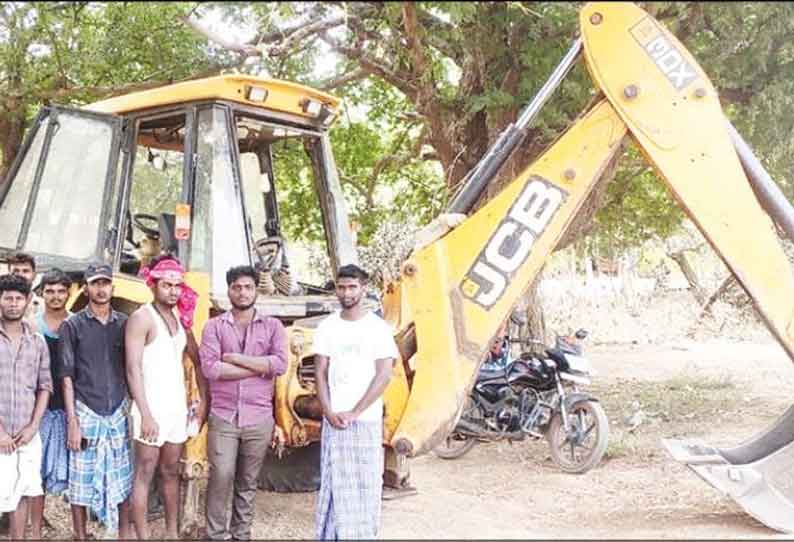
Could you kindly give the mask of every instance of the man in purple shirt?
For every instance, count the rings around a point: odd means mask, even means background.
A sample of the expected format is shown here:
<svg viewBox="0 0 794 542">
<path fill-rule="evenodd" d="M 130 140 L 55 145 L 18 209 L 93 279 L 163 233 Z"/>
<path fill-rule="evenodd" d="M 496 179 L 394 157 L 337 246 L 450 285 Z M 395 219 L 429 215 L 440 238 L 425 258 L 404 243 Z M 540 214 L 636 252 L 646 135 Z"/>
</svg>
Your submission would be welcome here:
<svg viewBox="0 0 794 542">
<path fill-rule="evenodd" d="M 209 320 L 204 328 L 200 349 L 201 367 L 209 385 L 211 409 L 208 422 L 208 458 L 210 466 L 206 505 L 207 537 L 211 539 L 250 540 L 257 477 L 274 431 L 273 400 L 274 379 L 287 370 L 287 332 L 279 320 L 257 312 L 255 305 L 257 294 L 257 273 L 250 265 L 230 268 L 226 277 L 232 310 Z"/>
</svg>

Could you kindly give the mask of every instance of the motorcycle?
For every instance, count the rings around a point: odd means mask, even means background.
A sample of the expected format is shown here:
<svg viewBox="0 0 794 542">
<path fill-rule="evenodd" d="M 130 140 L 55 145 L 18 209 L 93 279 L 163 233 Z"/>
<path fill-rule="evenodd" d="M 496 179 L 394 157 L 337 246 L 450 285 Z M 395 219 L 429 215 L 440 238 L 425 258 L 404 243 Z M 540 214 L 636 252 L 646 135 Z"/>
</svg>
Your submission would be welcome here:
<svg viewBox="0 0 794 542">
<path fill-rule="evenodd" d="M 582 342 L 589 333 L 581 328 L 572 337 L 558 336 L 554 348 L 544 348 L 545 355 L 537 356 L 523 350 L 517 360 L 510 357 L 510 344 L 544 344 L 539 341 L 513 338 L 508 335 L 505 339 L 502 357 L 489 354 L 463 407 L 458 423 L 442 444 L 433 451 L 442 459 L 454 459 L 464 456 L 477 442 L 520 441 L 528 438 L 536 440 L 545 438 L 549 441 L 552 460 L 564 472 L 580 474 L 588 471 L 599 464 L 607 448 L 609 428 L 608 420 L 599 400 L 578 388 L 590 384 L 595 371 L 582 353 Z"/>
</svg>

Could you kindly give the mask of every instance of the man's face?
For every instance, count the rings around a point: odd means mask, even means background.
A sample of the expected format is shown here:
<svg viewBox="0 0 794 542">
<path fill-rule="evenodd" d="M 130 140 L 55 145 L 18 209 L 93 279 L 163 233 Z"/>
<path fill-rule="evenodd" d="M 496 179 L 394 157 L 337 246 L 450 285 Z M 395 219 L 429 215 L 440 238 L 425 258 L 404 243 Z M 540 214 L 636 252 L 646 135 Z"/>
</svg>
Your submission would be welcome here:
<svg viewBox="0 0 794 542">
<path fill-rule="evenodd" d="M 341 305 L 345 309 L 350 309 L 356 307 L 362 300 L 364 293 L 364 288 L 360 280 L 356 278 L 342 277 L 337 280 L 336 287 L 336 294 Z"/>
<path fill-rule="evenodd" d="M 177 303 L 181 294 L 183 282 L 164 279 L 160 279 L 155 284 L 153 288 L 153 293 L 155 300 L 159 303 L 168 307 L 173 308 Z"/>
<path fill-rule="evenodd" d="M 93 281 L 92 281 L 85 286 L 89 301 L 95 304 L 100 305 L 109 303 L 112 297 L 113 291 L 113 286 L 112 281 L 105 278 L 99 278 Z"/>
<path fill-rule="evenodd" d="M 10 274 L 18 276 L 26 280 L 30 284 L 32 283 L 35 276 L 35 272 L 32 266 L 28 263 L 16 263 L 10 265 L 9 268 Z"/>
<path fill-rule="evenodd" d="M 256 283 L 250 276 L 244 276 L 238 278 L 228 286 L 228 296 L 233 307 L 238 310 L 246 310 L 253 306 L 257 298 Z"/>
<path fill-rule="evenodd" d="M 16 291 L 4 291 L 0 296 L 0 314 L 4 320 L 11 321 L 18 321 L 23 317 L 30 297 Z"/>
<path fill-rule="evenodd" d="M 45 306 L 48 310 L 55 311 L 63 310 L 68 299 L 68 290 L 66 286 L 57 282 L 56 284 L 48 284 L 43 287 L 42 295 Z"/>
</svg>

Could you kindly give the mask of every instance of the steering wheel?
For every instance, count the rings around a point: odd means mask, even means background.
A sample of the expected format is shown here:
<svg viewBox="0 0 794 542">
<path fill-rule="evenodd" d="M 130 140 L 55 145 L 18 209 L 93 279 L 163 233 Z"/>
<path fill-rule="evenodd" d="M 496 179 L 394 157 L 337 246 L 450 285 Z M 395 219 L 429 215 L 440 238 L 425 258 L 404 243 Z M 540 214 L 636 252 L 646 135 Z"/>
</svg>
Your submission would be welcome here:
<svg viewBox="0 0 794 542">
<path fill-rule="evenodd" d="M 264 269 L 269 270 L 279 269 L 282 265 L 283 241 L 280 236 L 271 236 L 255 241 L 254 248 Z"/>
<path fill-rule="evenodd" d="M 149 237 L 156 240 L 160 238 L 159 225 L 159 219 L 154 215 L 142 213 L 137 213 L 132 216 L 132 221 L 136 228 L 137 228 Z M 152 228 L 144 223 L 147 222 L 154 223 L 157 227 Z"/>
</svg>

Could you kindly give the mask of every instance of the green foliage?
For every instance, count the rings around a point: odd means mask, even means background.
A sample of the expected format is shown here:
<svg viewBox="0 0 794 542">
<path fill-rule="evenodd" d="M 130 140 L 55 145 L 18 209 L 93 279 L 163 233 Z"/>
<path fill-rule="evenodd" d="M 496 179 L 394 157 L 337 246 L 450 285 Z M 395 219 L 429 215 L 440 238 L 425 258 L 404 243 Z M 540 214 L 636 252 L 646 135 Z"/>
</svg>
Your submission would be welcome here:
<svg viewBox="0 0 794 542">
<path fill-rule="evenodd" d="M 285 54 L 273 54 L 263 37 L 322 17 L 348 16 L 348 24 L 327 31 L 340 43 L 379 62 L 415 87 L 430 83 L 445 137 L 434 140 L 452 143 L 455 152 L 482 152 L 505 123 L 531 99 L 560 60 L 577 33 L 580 2 L 509 2 L 418 2 L 413 4 L 419 16 L 421 47 L 430 70 L 420 79 L 412 78 L 413 59 L 405 33 L 402 3 L 238 2 L 116 2 L 8 2 L 0 6 L 0 121 L 25 113 L 28 119 L 42 102 L 85 103 L 106 91 L 136 83 L 180 79 L 211 68 L 238 66 L 243 70 L 317 86 L 327 79 L 361 67 L 360 58 L 335 52 L 315 33 L 289 44 Z M 646 2 L 641 4 L 682 39 L 720 91 L 724 109 L 790 198 L 794 198 L 793 166 L 794 126 L 794 6 L 790 3 L 756 3 Z M 392 77 L 375 74 L 334 89 L 343 101 L 343 116 L 331 131 L 340 177 L 354 219 L 361 223 L 360 243 L 371 243 L 378 225 L 388 220 L 412 217 L 424 224 L 444 206 L 449 164 L 432 159 L 426 103 L 401 91 Z M 665 187 L 634 148 L 625 154 L 597 220 L 598 243 L 624 248 L 671 234 L 683 218 Z M 278 150 L 286 167 L 279 179 L 281 214 L 288 235 L 307 240 L 321 239 L 322 229 L 307 158 L 298 144 Z M 581 61 L 553 96 L 534 125 L 533 153 L 554 140 L 596 93 Z M 211 17 L 235 29 L 265 54 L 244 65 L 241 57 L 202 37 L 179 21 L 190 12 L 199 21 Z M 476 162 L 478 154 L 466 158 L 467 165 Z"/>
<path fill-rule="evenodd" d="M 367 245 L 373 233 L 384 220 L 406 220 L 410 218 L 428 221 L 435 215 L 441 203 L 442 185 L 427 182 L 433 175 L 422 162 L 409 160 L 401 167 L 382 167 L 381 161 L 390 157 L 400 158 L 400 154 L 407 151 L 401 142 L 382 135 L 369 122 L 342 123 L 331 131 L 331 137 L 339 177 L 349 206 L 350 218 L 362 225 L 357 239 Z M 281 221 L 285 231 L 290 238 L 308 241 L 323 241 L 324 235 L 317 197 L 314 191 L 311 163 L 301 145 L 296 141 L 283 141 L 274 146 L 273 152 L 278 190 Z M 381 168 L 378 176 L 372 176 L 375 168 Z"/>
<path fill-rule="evenodd" d="M 273 145 L 272 151 L 281 226 L 289 238 L 311 241 L 320 241 L 324 239 L 323 224 L 318 201 L 314 186 L 311 162 L 299 139 L 285 139 Z"/>
<path fill-rule="evenodd" d="M 607 189 L 607 199 L 605 204 L 596 215 L 597 230 L 597 250 L 602 253 L 611 249 L 618 249 L 641 245 L 647 241 L 664 239 L 675 232 L 684 217 L 683 213 L 673 200 L 671 194 L 652 168 L 647 163 L 635 146 L 631 144 L 625 152 L 621 166 Z"/>
<path fill-rule="evenodd" d="M 91 3 L 83 2 L 15 2 L 4 4 L 0 9 L 0 69 L 5 76 L 0 84 L 4 92 L 19 96 L 31 105 L 56 97 L 67 103 L 82 102 L 92 97 L 95 87 L 111 87 L 146 81 L 184 78 L 211 64 L 202 40 L 177 20 L 188 12 L 193 4 L 181 2 L 140 3 L 136 2 Z M 86 87 L 86 93 L 70 93 L 65 91 Z"/>
</svg>

